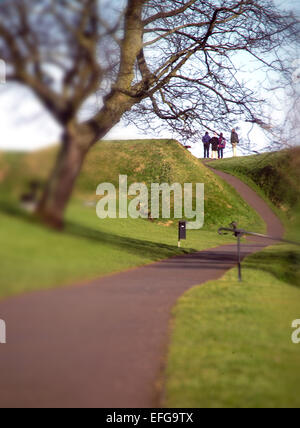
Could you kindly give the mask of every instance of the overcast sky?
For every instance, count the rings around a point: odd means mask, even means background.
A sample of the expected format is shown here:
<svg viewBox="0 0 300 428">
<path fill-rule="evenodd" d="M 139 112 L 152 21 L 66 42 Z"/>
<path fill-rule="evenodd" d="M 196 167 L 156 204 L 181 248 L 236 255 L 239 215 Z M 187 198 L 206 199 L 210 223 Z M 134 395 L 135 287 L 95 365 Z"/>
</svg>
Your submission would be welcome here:
<svg viewBox="0 0 300 428">
<path fill-rule="evenodd" d="M 38 102 L 33 98 L 28 90 L 22 87 L 11 89 L 7 85 L 0 87 L 0 128 L 1 132 L 0 143 L 0 150 L 34 150 L 49 146 L 59 141 L 61 133 L 60 129 L 47 113 L 43 110 Z M 155 138 L 159 136 L 152 133 L 145 134 L 140 132 L 133 126 L 126 127 L 121 122 L 108 134 L 106 138 L 117 139 L 144 138 Z M 282 4 L 286 8 L 288 7 L 300 13 L 300 0 L 276 0 L 278 4 Z M 251 138 L 256 144 L 261 141 L 264 146 L 264 138 L 263 134 L 259 129 L 255 129 L 251 134 Z M 244 124 L 238 124 L 242 138 L 246 138 L 250 128 Z M 196 156 L 202 156 L 202 145 L 194 145 L 193 152 Z M 171 137 L 167 130 L 163 137 L 166 138 Z"/>
</svg>

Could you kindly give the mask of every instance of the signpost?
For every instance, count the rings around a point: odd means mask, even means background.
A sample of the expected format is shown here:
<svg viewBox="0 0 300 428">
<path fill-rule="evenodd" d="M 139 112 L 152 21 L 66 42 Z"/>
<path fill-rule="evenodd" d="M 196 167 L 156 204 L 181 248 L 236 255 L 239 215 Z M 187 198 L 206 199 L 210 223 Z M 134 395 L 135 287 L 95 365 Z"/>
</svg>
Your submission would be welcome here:
<svg viewBox="0 0 300 428">
<path fill-rule="evenodd" d="M 241 238 L 244 236 L 253 236 L 261 238 L 273 240 L 274 241 L 288 243 L 294 245 L 300 246 L 300 243 L 279 238 L 247 231 L 243 229 L 239 229 L 237 224 L 236 222 L 232 222 L 229 228 L 220 227 L 218 231 L 219 235 L 225 235 L 229 233 L 233 233 L 236 238 L 237 236 L 237 247 L 238 269 L 238 275 L 239 281 L 242 281 L 241 254 Z"/>
</svg>

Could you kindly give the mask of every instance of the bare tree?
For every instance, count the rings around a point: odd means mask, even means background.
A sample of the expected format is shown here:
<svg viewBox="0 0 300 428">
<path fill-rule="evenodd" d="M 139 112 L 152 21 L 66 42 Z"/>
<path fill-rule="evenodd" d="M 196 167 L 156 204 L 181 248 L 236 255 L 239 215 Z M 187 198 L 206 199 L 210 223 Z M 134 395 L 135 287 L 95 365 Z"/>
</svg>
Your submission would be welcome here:
<svg viewBox="0 0 300 428">
<path fill-rule="evenodd" d="M 202 127 L 209 129 L 222 125 L 226 126 L 238 118 L 253 120 L 260 116 L 261 102 L 253 90 L 248 89 L 239 71 L 242 62 L 253 58 L 267 69 L 282 70 L 283 65 L 278 53 L 283 41 L 296 38 L 297 24 L 294 16 L 277 10 L 272 0 L 109 0 L 11 0 L 0 3 L 0 56 L 7 63 L 7 80 L 17 82 L 29 87 L 64 130 L 60 153 L 38 208 L 38 216 L 51 227 L 62 228 L 64 212 L 86 155 L 93 145 L 102 138 L 125 116 L 130 120 L 148 122 L 157 117 L 167 126 L 185 135 L 193 135 Z M 99 101 L 97 108 L 88 120 L 81 120 L 82 109 L 96 93 Z"/>
</svg>

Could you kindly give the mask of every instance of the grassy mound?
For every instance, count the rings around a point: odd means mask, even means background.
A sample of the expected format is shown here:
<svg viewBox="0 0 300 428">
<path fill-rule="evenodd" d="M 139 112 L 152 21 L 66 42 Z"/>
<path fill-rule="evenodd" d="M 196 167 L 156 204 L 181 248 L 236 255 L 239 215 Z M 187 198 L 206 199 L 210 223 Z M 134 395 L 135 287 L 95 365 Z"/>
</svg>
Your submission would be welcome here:
<svg viewBox="0 0 300 428">
<path fill-rule="evenodd" d="M 300 229 L 300 220 L 299 222 L 300 213 L 300 148 L 269 153 L 241 158 L 226 159 L 211 163 L 212 167 L 236 176 L 240 178 L 269 201 L 270 201 L 277 210 L 277 214 L 286 221 L 294 223 L 294 229 Z"/>
<path fill-rule="evenodd" d="M 99 183 L 108 182 L 118 187 L 119 174 L 128 175 L 128 185 L 137 182 L 142 182 L 148 185 L 152 183 L 205 183 L 205 230 L 215 229 L 219 224 L 229 224 L 233 219 L 261 231 L 264 227 L 263 222 L 258 216 L 233 189 L 216 176 L 177 142 L 173 140 L 131 140 L 129 141 L 103 141 L 96 145 L 88 155 L 74 192 L 74 197 L 79 200 L 97 200 L 96 189 Z M 25 189 L 28 182 L 32 180 L 37 180 L 44 183 L 49 175 L 57 153 L 57 147 L 32 153 L 4 153 L 1 157 L 3 164 L 0 179 L 0 190 L 3 195 L 8 193 L 16 198 Z"/>
<path fill-rule="evenodd" d="M 32 153 L 0 153 L 0 237 L 1 241 L 0 252 L 0 297 L 29 290 L 41 289 L 91 279 L 103 275 L 142 265 L 178 254 L 217 246 L 230 241 L 231 237 L 225 239 L 217 235 L 217 227 L 236 219 L 253 228 L 255 224 L 259 232 L 264 230 L 264 223 L 231 188 L 206 168 L 177 142 L 173 140 L 141 140 L 139 141 L 104 141 L 97 144 L 88 156 L 74 191 L 74 195 L 66 215 L 66 230 L 62 233 L 56 233 L 39 226 L 20 210 L 18 200 L 20 194 L 25 191 L 30 181 L 37 180 L 44 183 L 49 175 L 57 154 L 57 147 Z M 100 182 L 110 182 L 117 185 L 119 174 L 127 174 L 129 183 L 136 182 L 144 182 L 148 184 L 152 182 L 204 182 L 206 191 L 205 226 L 202 230 L 189 232 L 187 241 L 183 242 L 181 251 L 177 247 L 177 221 L 170 222 L 126 219 L 114 219 L 99 220 L 96 215 L 95 208 L 85 203 L 89 201 L 97 202 L 96 189 Z"/>
</svg>

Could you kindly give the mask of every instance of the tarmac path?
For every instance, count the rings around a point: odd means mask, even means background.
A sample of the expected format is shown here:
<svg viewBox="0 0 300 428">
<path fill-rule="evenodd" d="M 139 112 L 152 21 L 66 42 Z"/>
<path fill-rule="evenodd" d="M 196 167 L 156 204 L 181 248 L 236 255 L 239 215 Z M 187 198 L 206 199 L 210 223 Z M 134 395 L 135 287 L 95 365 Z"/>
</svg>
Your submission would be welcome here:
<svg viewBox="0 0 300 428">
<path fill-rule="evenodd" d="M 160 382 L 168 341 L 171 310 L 179 297 L 191 287 L 220 277 L 229 269 L 236 265 L 236 245 L 225 245 L 217 248 L 177 257 L 150 265 L 96 280 L 85 286 L 81 285 L 31 293 L 0 301 L 0 318 L 6 321 L 8 343 L 0 346 L 0 408 L 142 408 L 159 407 L 161 388 Z M 283 228 L 281 223 L 264 201 L 247 186 L 234 177 L 215 171 L 220 176 L 236 188 L 241 195 L 263 218 L 267 225 L 268 235 L 283 236 Z M 243 245 L 243 257 L 274 243 L 261 239 Z"/>
</svg>

